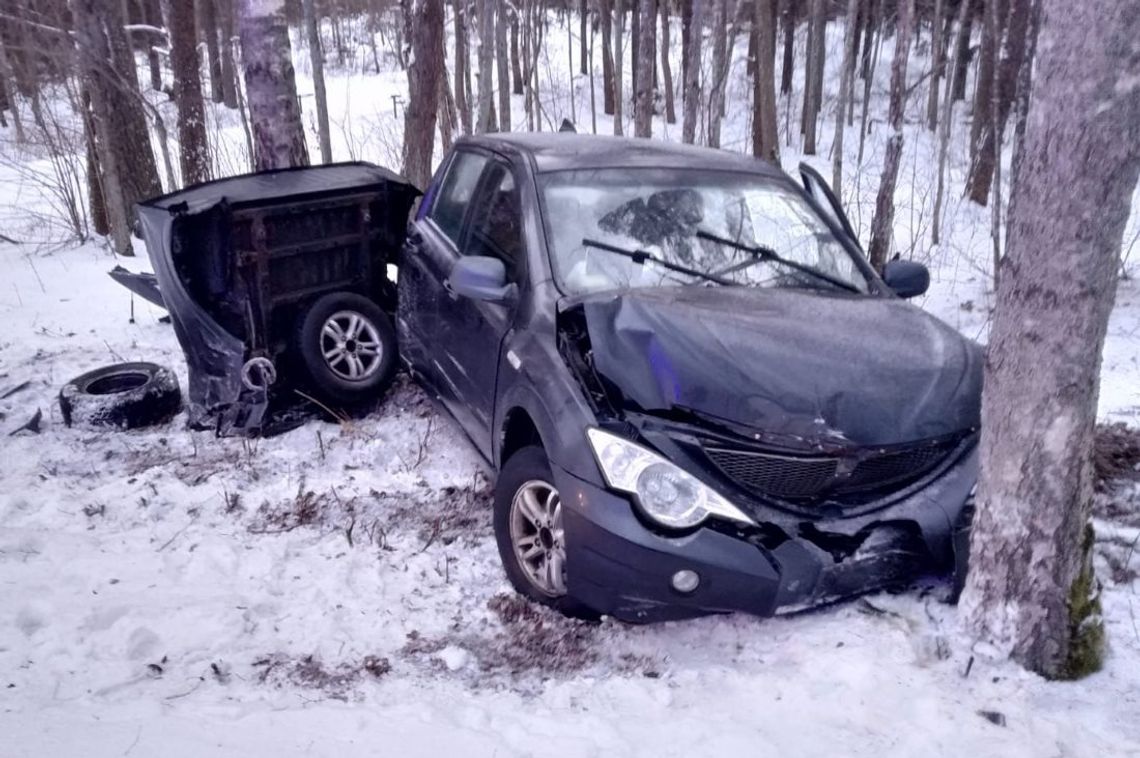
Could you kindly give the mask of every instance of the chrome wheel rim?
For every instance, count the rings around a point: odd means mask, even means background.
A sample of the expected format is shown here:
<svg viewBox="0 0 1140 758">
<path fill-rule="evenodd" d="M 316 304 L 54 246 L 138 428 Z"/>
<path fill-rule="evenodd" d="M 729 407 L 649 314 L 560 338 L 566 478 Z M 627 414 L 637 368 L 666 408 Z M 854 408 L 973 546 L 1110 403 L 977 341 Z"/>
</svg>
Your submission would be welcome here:
<svg viewBox="0 0 1140 758">
<path fill-rule="evenodd" d="M 561 503 L 558 491 L 549 483 L 539 480 L 529 480 L 519 487 L 511 503 L 510 520 L 511 539 L 516 560 L 530 584 L 543 595 L 554 598 L 566 595 L 565 574 L 565 544 Z"/>
<path fill-rule="evenodd" d="M 371 320 L 356 311 L 344 310 L 332 314 L 323 325 L 321 332 L 321 352 L 327 366 L 334 375 L 343 380 L 357 382 L 369 379 L 379 370 L 383 356 L 383 349 L 377 328 Z"/>
</svg>

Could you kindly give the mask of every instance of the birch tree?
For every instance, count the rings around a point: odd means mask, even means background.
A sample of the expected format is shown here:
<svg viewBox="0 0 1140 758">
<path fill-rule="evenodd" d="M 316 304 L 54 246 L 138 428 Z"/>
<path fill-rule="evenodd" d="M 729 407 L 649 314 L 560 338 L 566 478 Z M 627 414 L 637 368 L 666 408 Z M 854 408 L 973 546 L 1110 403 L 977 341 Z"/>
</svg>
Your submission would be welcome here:
<svg viewBox="0 0 1140 758">
<path fill-rule="evenodd" d="M 1134 0 L 1046 0 L 1043 4 L 1036 78 L 1031 94 L 1022 154 L 1013 178 L 1007 242 L 990 341 L 982 405 L 981 472 L 971 543 L 970 573 L 959 606 L 968 630 L 997 650 L 1048 678 L 1076 678 L 1100 667 L 1104 634 L 1091 558 L 1092 447 L 1102 348 L 1115 293 L 1123 233 L 1140 169 L 1140 7 Z"/>
<path fill-rule="evenodd" d="M 298 100 L 284 0 L 240 0 L 239 30 L 245 85 L 254 148 L 253 167 L 257 170 L 309 165 L 309 161 Z M 433 97 L 430 105 L 434 109 L 436 101 Z"/>
<path fill-rule="evenodd" d="M 902 129 L 906 95 L 906 75 L 912 31 L 914 0 L 900 0 L 896 12 L 896 31 L 895 48 L 891 70 L 889 114 L 888 126 L 890 130 L 885 149 L 884 166 L 876 200 L 874 216 L 872 220 L 871 239 L 868 252 L 871 265 L 877 270 L 881 270 L 887 259 L 891 246 L 894 216 L 894 195 L 904 142 Z"/>
</svg>

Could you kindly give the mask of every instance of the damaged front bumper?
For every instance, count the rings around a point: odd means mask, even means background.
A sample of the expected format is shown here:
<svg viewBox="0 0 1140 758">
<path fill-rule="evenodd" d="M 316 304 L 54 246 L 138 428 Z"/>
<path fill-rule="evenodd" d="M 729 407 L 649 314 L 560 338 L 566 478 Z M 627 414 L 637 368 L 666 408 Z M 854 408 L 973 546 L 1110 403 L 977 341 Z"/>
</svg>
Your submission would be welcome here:
<svg viewBox="0 0 1140 758">
<path fill-rule="evenodd" d="M 624 621 L 640 623 L 687 618 L 714 613 L 741 612 L 762 616 L 793 612 L 907 582 L 924 574 L 963 572 L 973 488 L 977 477 L 977 451 L 972 451 L 924 489 L 875 512 L 858 517 L 813 520 L 780 518 L 748 528 L 710 524 L 684 536 L 670 536 L 648 526 L 637 515 L 629 500 L 559 469 L 554 475 L 563 501 L 567 551 L 567 588 L 574 597 L 598 611 Z M 674 589 L 674 576 L 680 571 L 695 571 L 700 581 L 689 593 Z"/>
</svg>

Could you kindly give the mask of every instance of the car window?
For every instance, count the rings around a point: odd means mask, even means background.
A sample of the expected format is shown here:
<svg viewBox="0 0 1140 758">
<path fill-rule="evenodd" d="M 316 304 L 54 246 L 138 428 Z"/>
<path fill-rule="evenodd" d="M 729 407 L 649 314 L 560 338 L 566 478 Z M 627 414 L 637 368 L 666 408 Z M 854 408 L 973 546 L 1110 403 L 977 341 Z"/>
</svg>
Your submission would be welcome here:
<svg viewBox="0 0 1140 758">
<path fill-rule="evenodd" d="M 477 186 L 488 158 L 477 153 L 458 152 L 453 160 L 442 183 L 438 196 L 428 216 L 452 242 L 458 245 L 465 213 Z"/>
<path fill-rule="evenodd" d="M 518 281 L 523 257 L 523 249 L 521 229 L 521 212 L 519 196 L 514 179 L 508 167 L 502 164 L 496 164 L 491 168 L 481 196 L 476 200 L 470 237 L 463 251 L 464 255 L 476 255 L 496 257 L 504 262 L 510 281 Z"/>
</svg>

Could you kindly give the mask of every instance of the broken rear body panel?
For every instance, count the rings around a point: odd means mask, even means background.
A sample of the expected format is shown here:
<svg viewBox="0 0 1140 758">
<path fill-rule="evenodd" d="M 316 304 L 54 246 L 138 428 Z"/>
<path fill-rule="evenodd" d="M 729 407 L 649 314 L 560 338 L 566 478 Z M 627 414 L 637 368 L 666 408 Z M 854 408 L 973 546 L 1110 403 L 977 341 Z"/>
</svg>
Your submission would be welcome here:
<svg viewBox="0 0 1140 758">
<path fill-rule="evenodd" d="M 300 312 L 319 295 L 336 291 L 354 292 L 371 298 L 390 313 L 394 310 L 394 285 L 387 277 L 387 265 L 393 261 L 402 243 L 408 212 L 419 191 L 393 172 L 370 164 L 350 163 L 262 172 L 198 185 L 139 204 L 139 217 L 164 305 L 169 311 L 189 368 L 190 423 L 197 428 L 215 428 L 220 434 L 259 432 L 271 399 L 269 385 L 280 378 L 282 388 L 289 387 L 289 344 Z"/>
</svg>

